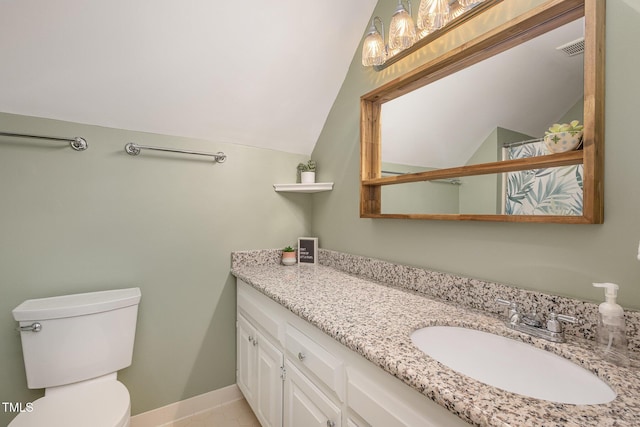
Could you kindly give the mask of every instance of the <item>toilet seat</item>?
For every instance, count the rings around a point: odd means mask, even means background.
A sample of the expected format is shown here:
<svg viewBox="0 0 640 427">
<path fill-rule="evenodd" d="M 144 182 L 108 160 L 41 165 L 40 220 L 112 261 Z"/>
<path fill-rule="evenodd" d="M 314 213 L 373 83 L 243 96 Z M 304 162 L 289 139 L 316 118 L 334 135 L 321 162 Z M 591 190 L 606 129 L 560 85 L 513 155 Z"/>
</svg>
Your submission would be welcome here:
<svg viewBox="0 0 640 427">
<path fill-rule="evenodd" d="M 68 390 L 62 390 L 33 401 L 33 411 L 21 413 L 10 423 L 9 427 L 113 427 L 128 427 L 130 422 L 130 394 L 124 385 L 118 381 L 112 380 L 89 383 L 85 385 L 76 385 Z"/>
</svg>

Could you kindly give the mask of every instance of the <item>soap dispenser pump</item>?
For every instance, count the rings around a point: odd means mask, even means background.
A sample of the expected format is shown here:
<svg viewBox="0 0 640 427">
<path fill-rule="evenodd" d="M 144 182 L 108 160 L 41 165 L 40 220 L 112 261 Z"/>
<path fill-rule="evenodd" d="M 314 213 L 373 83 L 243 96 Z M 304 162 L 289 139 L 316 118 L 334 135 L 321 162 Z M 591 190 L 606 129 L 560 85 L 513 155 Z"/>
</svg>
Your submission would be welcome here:
<svg viewBox="0 0 640 427">
<path fill-rule="evenodd" d="M 624 312 L 621 306 L 616 303 L 617 292 L 619 288 L 618 284 L 610 283 L 593 283 L 593 287 L 605 288 L 605 301 L 599 305 L 598 325 L 596 335 L 596 340 L 598 349 L 604 359 L 621 366 L 628 367 L 629 363 L 627 346 L 628 346 L 624 316 Z"/>
</svg>

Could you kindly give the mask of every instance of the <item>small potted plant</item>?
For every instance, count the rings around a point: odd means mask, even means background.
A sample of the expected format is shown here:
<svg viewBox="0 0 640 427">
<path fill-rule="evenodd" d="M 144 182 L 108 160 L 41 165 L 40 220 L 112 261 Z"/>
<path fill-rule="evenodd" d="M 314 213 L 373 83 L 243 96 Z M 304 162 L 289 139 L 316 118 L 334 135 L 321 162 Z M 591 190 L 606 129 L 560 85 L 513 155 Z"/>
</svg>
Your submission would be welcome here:
<svg viewBox="0 0 640 427">
<path fill-rule="evenodd" d="M 315 183 L 316 162 L 312 160 L 307 161 L 309 162 L 303 163 L 298 163 L 297 169 L 300 175 L 300 183 Z"/>
<path fill-rule="evenodd" d="M 295 249 L 290 246 L 286 246 L 282 251 L 282 264 L 285 265 L 293 265 L 297 262 Z"/>
<path fill-rule="evenodd" d="M 544 142 L 551 153 L 560 153 L 573 150 L 581 145 L 583 133 L 583 125 L 580 125 L 578 120 L 574 120 L 569 123 L 555 124 L 548 129 L 545 133 Z"/>
</svg>

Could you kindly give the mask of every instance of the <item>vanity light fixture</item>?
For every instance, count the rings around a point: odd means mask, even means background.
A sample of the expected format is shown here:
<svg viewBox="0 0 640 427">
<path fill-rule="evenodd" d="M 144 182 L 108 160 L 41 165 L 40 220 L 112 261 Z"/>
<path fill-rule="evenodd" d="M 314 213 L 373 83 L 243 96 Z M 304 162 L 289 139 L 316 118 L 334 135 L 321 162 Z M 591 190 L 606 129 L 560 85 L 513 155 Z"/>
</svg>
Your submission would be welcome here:
<svg viewBox="0 0 640 427">
<path fill-rule="evenodd" d="M 447 23 L 448 22 L 453 20 L 464 13 L 468 10 L 470 6 L 465 6 L 464 4 L 464 0 L 459 0 L 453 4 L 450 5 L 449 10 L 449 15 L 447 19 Z"/>
<path fill-rule="evenodd" d="M 378 16 L 376 16 L 372 19 L 370 27 L 363 43 L 362 58 L 362 62 L 364 66 L 378 66 L 384 64 L 387 58 L 387 49 L 384 40 L 384 24 Z M 381 28 L 382 36 L 375 25 L 375 24 L 377 19 Z"/>
<path fill-rule="evenodd" d="M 374 16 L 363 43 L 362 52 L 362 65 L 367 66 L 382 67 L 387 61 L 426 37 L 440 30 L 459 17 L 487 0 L 421 0 L 417 20 L 417 27 L 413 20 L 412 15 L 411 0 L 398 0 L 398 4 L 390 22 L 388 43 L 385 43 L 384 23 L 380 17 Z"/>
<path fill-rule="evenodd" d="M 393 50 L 396 49 L 405 49 L 413 45 L 416 40 L 416 27 L 411 16 L 412 13 L 410 0 L 406 0 L 408 7 L 408 12 L 403 5 L 403 0 L 398 0 L 398 5 L 392 17 L 389 28 L 389 48 Z"/>
<path fill-rule="evenodd" d="M 442 28 L 448 23 L 450 10 L 449 0 L 422 0 L 418 12 L 418 27 L 422 36 L 424 36 Z"/>
</svg>

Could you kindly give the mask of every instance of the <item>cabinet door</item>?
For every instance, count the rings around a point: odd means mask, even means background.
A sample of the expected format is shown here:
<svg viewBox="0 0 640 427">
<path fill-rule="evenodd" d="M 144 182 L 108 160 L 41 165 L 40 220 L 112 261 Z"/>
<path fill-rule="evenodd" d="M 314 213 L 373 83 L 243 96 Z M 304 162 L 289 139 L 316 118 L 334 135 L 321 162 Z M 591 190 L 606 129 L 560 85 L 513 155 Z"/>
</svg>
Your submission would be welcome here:
<svg viewBox="0 0 640 427">
<path fill-rule="evenodd" d="M 282 422 L 283 382 L 282 376 L 284 359 L 282 352 L 273 345 L 262 335 L 259 332 L 254 342 L 257 349 L 256 356 L 257 400 L 255 408 L 255 414 L 263 427 L 282 427 Z"/>
<path fill-rule="evenodd" d="M 238 386 L 245 397 L 252 407 L 254 406 L 257 379 L 256 366 L 256 349 L 253 342 L 256 338 L 256 330 L 243 316 L 239 315 L 237 317 L 237 370 L 236 374 Z"/>
<path fill-rule="evenodd" d="M 339 408 L 314 385 L 297 369 L 288 361 L 286 367 L 284 414 L 284 427 L 341 427 L 341 413 Z"/>
</svg>

